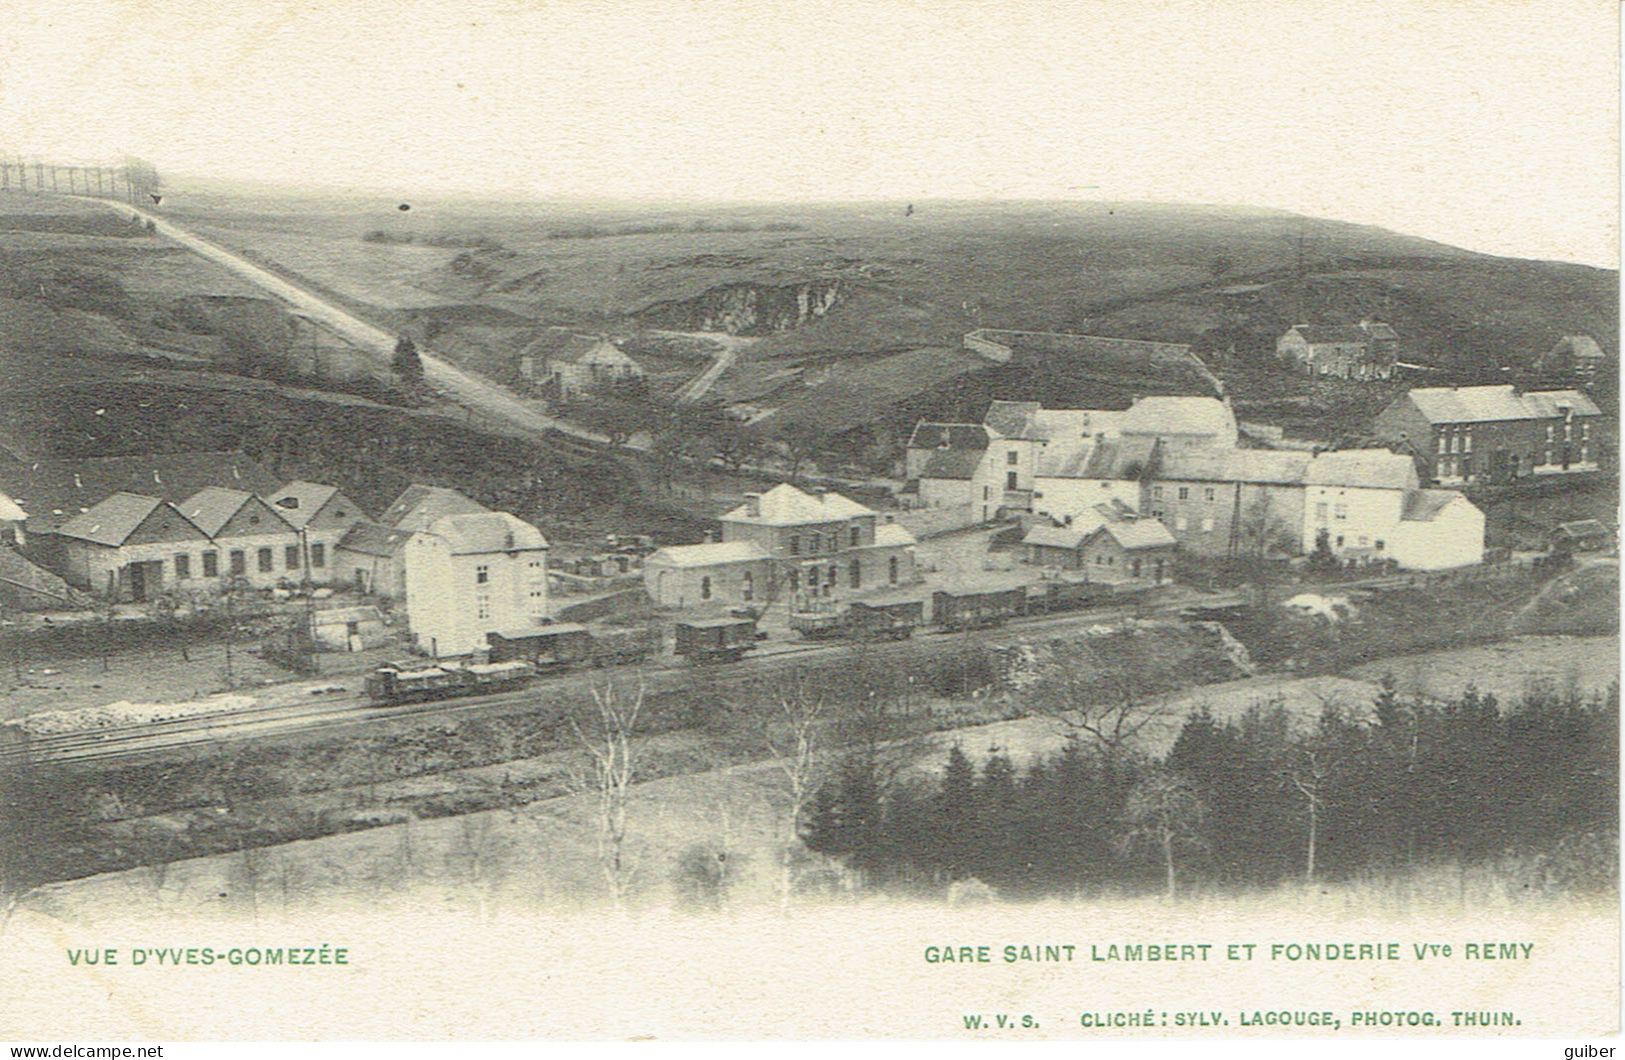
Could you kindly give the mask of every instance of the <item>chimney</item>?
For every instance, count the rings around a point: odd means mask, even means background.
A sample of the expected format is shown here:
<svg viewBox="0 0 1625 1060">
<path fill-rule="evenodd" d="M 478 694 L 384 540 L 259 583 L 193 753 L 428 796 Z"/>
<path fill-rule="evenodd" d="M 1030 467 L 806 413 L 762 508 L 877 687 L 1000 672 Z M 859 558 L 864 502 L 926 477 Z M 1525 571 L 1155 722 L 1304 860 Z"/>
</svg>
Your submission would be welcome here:
<svg viewBox="0 0 1625 1060">
<path fill-rule="evenodd" d="M 748 516 L 752 518 L 759 518 L 761 515 L 761 508 L 760 503 L 761 495 L 758 493 L 745 493 L 745 505 Z"/>
</svg>

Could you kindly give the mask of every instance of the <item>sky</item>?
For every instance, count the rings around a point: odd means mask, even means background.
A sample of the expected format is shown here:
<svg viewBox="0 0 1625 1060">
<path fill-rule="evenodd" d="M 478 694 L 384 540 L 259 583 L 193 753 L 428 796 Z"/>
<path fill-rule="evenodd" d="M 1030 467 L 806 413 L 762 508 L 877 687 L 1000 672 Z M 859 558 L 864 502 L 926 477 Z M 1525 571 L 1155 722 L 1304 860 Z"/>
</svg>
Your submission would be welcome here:
<svg viewBox="0 0 1625 1060">
<path fill-rule="evenodd" d="M 1085 199 L 1247 204 L 1373 224 L 1485 252 L 1619 266 L 1619 8 L 1612 0 L 1379 0 L 1108 0 L 757 0 L 562 0 L 258 0 L 254 3 L 59 0 L 10 10 L 0 41 L 0 151 L 84 163 L 144 156 L 182 187 L 184 174 L 395 192 L 638 200 Z"/>
</svg>

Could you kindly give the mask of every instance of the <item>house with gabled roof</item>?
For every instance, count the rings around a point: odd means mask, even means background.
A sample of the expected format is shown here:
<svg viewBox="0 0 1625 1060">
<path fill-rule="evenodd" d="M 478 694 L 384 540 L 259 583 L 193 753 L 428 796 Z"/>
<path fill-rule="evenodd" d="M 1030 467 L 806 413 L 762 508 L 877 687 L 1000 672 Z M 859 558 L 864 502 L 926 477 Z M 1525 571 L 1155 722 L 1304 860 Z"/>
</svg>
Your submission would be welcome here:
<svg viewBox="0 0 1625 1060">
<path fill-rule="evenodd" d="M 464 655 L 486 649 L 488 632 L 540 627 L 549 619 L 546 562 L 549 544 L 539 529 L 506 512 L 479 511 L 444 515 L 407 539 L 404 554 L 405 597 L 409 628 L 417 648 L 434 655 Z"/>
<path fill-rule="evenodd" d="M 205 588 L 218 572 L 204 563 L 205 556 L 217 557 L 208 534 L 188 519 L 176 506 L 160 498 L 117 491 L 57 526 L 55 533 L 61 540 L 62 577 L 73 587 L 121 601 L 141 602 L 175 588 Z"/>
<path fill-rule="evenodd" d="M 1172 581 L 1178 541 L 1159 520 L 1140 516 L 1119 502 L 1097 504 L 1063 524 L 1040 524 L 1031 528 L 1022 541 L 1029 563 L 1080 574 L 1084 580 L 1120 586 L 1149 587 Z"/>
<path fill-rule="evenodd" d="M 350 581 L 350 574 L 340 570 L 335 559 L 339 546 L 350 530 L 369 519 L 364 510 L 335 486 L 303 481 L 292 481 L 265 497 L 271 506 L 299 532 L 304 570 L 314 582 Z"/>
<path fill-rule="evenodd" d="M 458 514 L 477 514 L 490 510 L 453 488 L 413 483 L 405 489 L 380 516 L 378 521 L 385 525 L 410 532 L 421 531 L 443 516 Z"/>
<path fill-rule="evenodd" d="M 1389 324 L 1363 319 L 1357 325 L 1323 325 L 1295 324 L 1277 340 L 1277 355 L 1311 376 L 1337 378 L 1358 381 L 1386 380 L 1392 377 L 1399 352 L 1399 335 Z"/>
<path fill-rule="evenodd" d="M 263 499 L 246 491 L 206 487 L 176 505 L 183 514 L 209 537 L 221 554 L 223 573 L 257 588 L 269 588 L 285 582 L 299 583 L 305 580 L 305 564 L 298 531 Z"/>
<path fill-rule="evenodd" d="M 567 399 L 579 396 L 595 387 L 639 380 L 645 376 L 644 368 L 607 337 L 572 333 L 561 329 L 549 329 L 526 346 L 520 355 L 520 372 L 535 383 L 553 390 L 560 397 Z"/>
<path fill-rule="evenodd" d="M 1374 420 L 1375 435 L 1417 456 L 1433 484 L 1504 483 L 1523 478 L 1598 472 L 1614 447 L 1610 424 L 1591 397 L 1576 389 L 1523 391 L 1510 384 L 1479 386 L 1413 388 L 1393 400 Z"/>
</svg>

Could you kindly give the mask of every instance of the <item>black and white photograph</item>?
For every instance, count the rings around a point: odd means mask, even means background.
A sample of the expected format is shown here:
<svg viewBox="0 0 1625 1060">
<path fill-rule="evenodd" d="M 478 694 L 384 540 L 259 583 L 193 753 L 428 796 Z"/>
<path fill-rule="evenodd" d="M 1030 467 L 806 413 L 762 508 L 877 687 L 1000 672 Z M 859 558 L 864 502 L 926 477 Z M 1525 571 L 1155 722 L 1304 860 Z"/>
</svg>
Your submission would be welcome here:
<svg viewBox="0 0 1625 1060">
<path fill-rule="evenodd" d="M 0 1039 L 20 1043 L 711 1039 L 1137 1042 L 1230 1037 L 1602 1040 L 1619 1032 L 1619 8 L 1603 0 L 1346 3 L 880 0 L 869 3 L 346 0 L 228 5 L 73 0 L 13 9 L 0 40 L 0 969 Z"/>
</svg>

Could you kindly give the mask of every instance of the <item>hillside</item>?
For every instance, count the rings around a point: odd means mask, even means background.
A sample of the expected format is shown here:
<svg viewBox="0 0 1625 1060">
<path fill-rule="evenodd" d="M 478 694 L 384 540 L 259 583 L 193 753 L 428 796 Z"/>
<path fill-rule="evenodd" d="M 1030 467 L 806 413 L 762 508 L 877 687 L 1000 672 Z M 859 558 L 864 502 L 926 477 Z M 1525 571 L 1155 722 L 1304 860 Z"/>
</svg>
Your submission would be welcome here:
<svg viewBox="0 0 1625 1060">
<path fill-rule="evenodd" d="M 1392 322 L 1404 338 L 1405 359 L 1443 369 L 1434 379 L 1465 379 L 1530 364 L 1564 333 L 1590 333 L 1616 355 L 1617 274 L 1580 266 L 1489 257 L 1374 228 L 1257 209 L 1102 203 L 923 203 L 909 216 L 896 204 L 644 208 L 450 202 L 400 203 L 349 198 L 247 199 L 179 193 L 165 209 L 208 236 L 285 270 L 390 325 L 418 330 L 469 366 L 501 378 L 543 325 L 565 325 L 635 339 L 647 327 L 696 332 L 725 330 L 760 337 L 714 390 L 719 398 L 779 410 L 768 424 L 812 419 L 835 433 L 863 427 L 897 431 L 917 414 L 954 415 L 993 396 L 1120 404 L 1159 381 L 1119 386 L 1086 366 L 1035 364 L 1026 372 L 998 369 L 960 349 L 962 333 L 979 326 L 1088 333 L 1194 344 L 1250 417 L 1301 429 L 1330 419 L 1356 429 L 1374 395 L 1279 377 L 1272 360 L 1274 338 L 1299 318 L 1330 324 L 1374 316 Z"/>
</svg>

